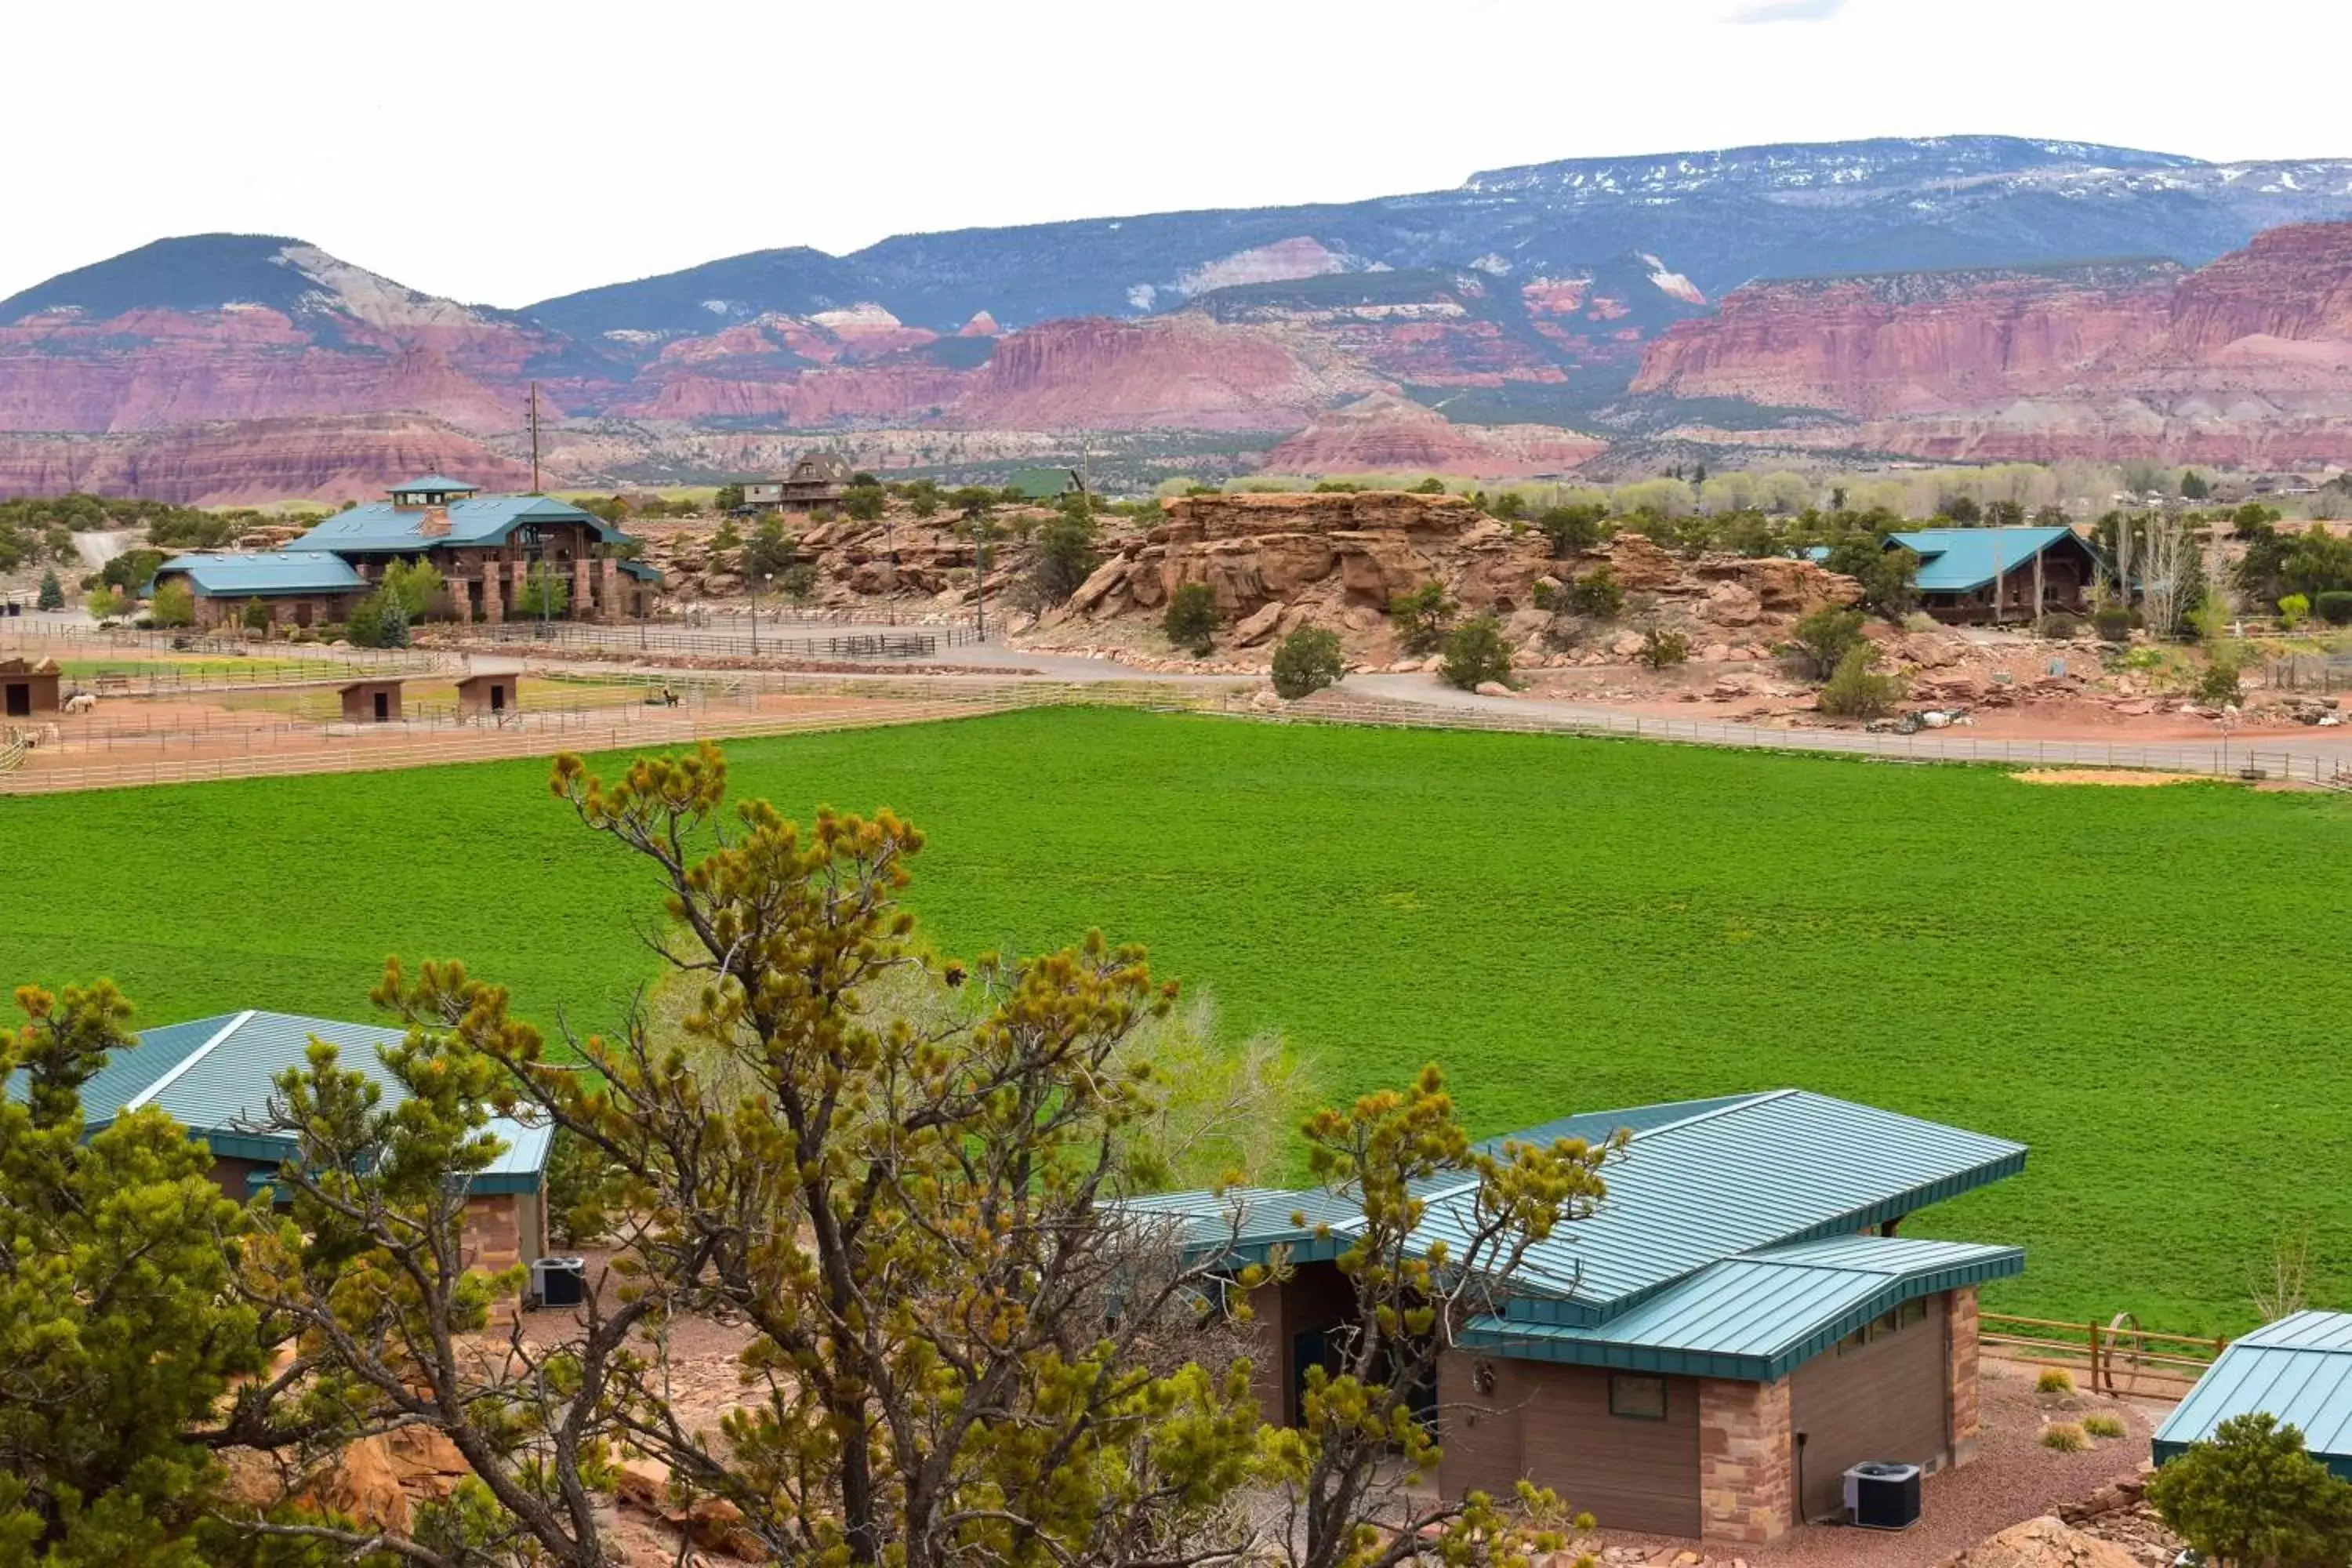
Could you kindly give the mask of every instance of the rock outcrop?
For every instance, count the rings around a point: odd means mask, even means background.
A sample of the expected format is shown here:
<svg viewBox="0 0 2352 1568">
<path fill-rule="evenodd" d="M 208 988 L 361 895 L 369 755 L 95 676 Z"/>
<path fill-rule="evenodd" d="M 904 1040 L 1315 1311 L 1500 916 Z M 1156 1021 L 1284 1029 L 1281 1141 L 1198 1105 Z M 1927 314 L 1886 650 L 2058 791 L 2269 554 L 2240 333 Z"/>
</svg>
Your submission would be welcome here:
<svg viewBox="0 0 2352 1568">
<path fill-rule="evenodd" d="M 1129 616 L 1155 617 L 1181 584 L 1203 582 L 1212 589 L 1233 646 L 1258 648 L 1301 625 L 1318 623 L 1340 633 L 1359 658 L 1381 658 L 1393 653 L 1385 611 L 1393 598 L 1434 581 L 1470 614 L 1493 613 L 1506 621 L 1506 634 L 1533 659 L 1546 656 L 1538 639 L 1551 617 L 1536 605 L 1538 584 L 1607 566 L 1645 616 L 1701 633 L 1699 643 L 1767 644 L 1812 608 L 1857 601 L 1859 585 L 1806 561 L 1710 554 L 1685 561 L 1637 534 L 1624 534 L 1574 563 L 1554 560 L 1540 535 L 1515 531 L 1457 497 L 1387 491 L 1326 494 L 1241 493 L 1167 500 L 1165 522 L 1120 544 L 1070 599 L 1041 624 L 1045 631 Z"/>
</svg>

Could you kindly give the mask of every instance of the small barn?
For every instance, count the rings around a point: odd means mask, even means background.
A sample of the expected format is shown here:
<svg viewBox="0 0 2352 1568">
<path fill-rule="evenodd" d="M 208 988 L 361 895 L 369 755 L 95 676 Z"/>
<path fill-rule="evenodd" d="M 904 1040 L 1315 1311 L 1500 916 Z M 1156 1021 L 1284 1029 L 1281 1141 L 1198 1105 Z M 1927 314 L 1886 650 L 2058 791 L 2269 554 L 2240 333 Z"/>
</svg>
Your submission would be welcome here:
<svg viewBox="0 0 2352 1568">
<path fill-rule="evenodd" d="M 1496 1310 L 1474 1320 L 1441 1363 L 1426 1405 L 1442 1430 L 1441 1491 L 1508 1495 L 1521 1479 L 1551 1489 L 1608 1527 L 1761 1547 L 1842 1508 L 1843 1471 L 1865 1460 L 1916 1464 L 1927 1472 L 1970 1462 L 1979 1446 L 1977 1289 L 2023 1269 L 2017 1247 L 1897 1235 L 1909 1215 L 2022 1170 L 2024 1145 L 1811 1092 L 1782 1090 L 1571 1115 L 1507 1137 L 1528 1144 L 1629 1138 L 1601 1208 L 1534 1246 Z M 1135 1199 L 1126 1211 L 1176 1222 L 1181 1245 L 1242 1267 L 1286 1256 L 1289 1273 L 1250 1295 L 1258 1395 L 1268 1421 L 1297 1423 L 1307 1371 L 1331 1363 L 1353 1331 L 1354 1293 L 1335 1263 L 1360 1220 L 1345 1194 L 1234 1190 Z M 1422 1194 L 1433 1240 L 1461 1234 L 1477 1179 L 1434 1177 Z"/>
<path fill-rule="evenodd" d="M 2303 1433 L 2308 1451 L 2338 1477 L 2352 1480 L 2352 1313 L 2305 1310 L 2267 1324 L 2230 1344 L 2152 1436 L 2153 1459 L 2160 1466 L 2210 1437 L 2224 1422 L 2243 1414 L 2266 1413 Z"/>
<path fill-rule="evenodd" d="M 2095 550 L 2069 526 L 1930 529 L 1889 534 L 1887 548 L 1909 548 L 1921 558 L 1916 580 L 1921 608 L 1947 621 L 2034 620 L 2050 612 L 2085 613 L 2091 606 L 2092 592 L 2105 564 Z"/>
<path fill-rule="evenodd" d="M 457 707 L 460 717 L 500 717 L 518 709 L 520 675 L 513 671 L 473 673 L 459 680 L 456 686 Z"/>
<path fill-rule="evenodd" d="M 276 1076 L 304 1066 L 313 1039 L 337 1047 L 341 1067 L 365 1074 L 383 1090 L 387 1104 L 396 1104 L 405 1092 L 383 1062 L 382 1052 L 404 1041 L 404 1031 L 383 1026 L 249 1009 L 145 1030 L 132 1047 L 115 1052 L 81 1091 L 86 1131 L 94 1134 L 127 1111 L 150 1106 L 163 1110 L 208 1147 L 215 1163 L 211 1177 L 226 1194 L 240 1203 L 270 1185 L 269 1178 L 299 1152 L 292 1138 L 273 1124 L 270 1107 Z M 489 1126 L 504 1147 L 491 1165 L 468 1180 L 462 1241 L 467 1265 L 496 1271 L 545 1257 L 548 1237 L 545 1175 L 551 1145 L 551 1129 L 502 1117 Z"/>
<path fill-rule="evenodd" d="M 17 657 L 0 659 L 0 718 L 26 718 L 44 713 L 55 713 L 59 710 L 61 674 L 54 658 L 33 659 Z"/>
<path fill-rule="evenodd" d="M 339 687 L 343 721 L 352 723 L 399 721 L 403 717 L 403 681 L 398 679 L 380 679 L 356 681 Z"/>
</svg>

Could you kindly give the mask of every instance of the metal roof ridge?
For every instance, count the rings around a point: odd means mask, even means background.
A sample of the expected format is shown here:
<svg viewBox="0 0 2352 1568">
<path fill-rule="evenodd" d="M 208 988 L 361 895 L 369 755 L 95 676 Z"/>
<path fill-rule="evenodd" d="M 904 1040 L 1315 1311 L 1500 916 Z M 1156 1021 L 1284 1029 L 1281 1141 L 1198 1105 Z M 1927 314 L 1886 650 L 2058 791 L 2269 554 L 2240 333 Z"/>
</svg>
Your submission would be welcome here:
<svg viewBox="0 0 2352 1568">
<path fill-rule="evenodd" d="M 165 1089 L 181 1079 L 245 1025 L 257 1016 L 257 1009 L 247 1009 L 234 1016 L 230 1021 L 124 1105 L 123 1111 L 136 1110 L 148 1105 Z"/>
<path fill-rule="evenodd" d="M 1728 1103 L 1717 1105 L 1686 1117 L 1630 1132 L 1629 1142 L 1691 1127 L 1716 1119 L 1752 1109 L 1759 1105 L 1774 1102 L 1805 1092 L 1794 1088 L 1784 1088 L 1774 1090 L 1764 1090 L 1735 1098 Z"/>
</svg>

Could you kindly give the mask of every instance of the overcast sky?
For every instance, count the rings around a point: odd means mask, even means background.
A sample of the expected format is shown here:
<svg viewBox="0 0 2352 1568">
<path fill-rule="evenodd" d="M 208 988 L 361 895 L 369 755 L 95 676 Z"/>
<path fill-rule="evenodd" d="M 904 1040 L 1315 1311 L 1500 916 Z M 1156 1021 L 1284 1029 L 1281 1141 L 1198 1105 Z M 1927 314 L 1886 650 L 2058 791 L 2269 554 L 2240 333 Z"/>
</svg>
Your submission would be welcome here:
<svg viewBox="0 0 2352 1568">
<path fill-rule="evenodd" d="M 272 0 L 16 0 L 7 9 L 9 85 L 0 99 L 0 295 L 163 236 L 224 230 L 288 234 L 422 289 L 503 307 L 761 247 L 804 243 L 840 253 L 898 232 L 1204 206 L 1339 200 L 1452 186 L 1477 169 L 1569 157 L 1690 150 L 1769 142 L 1978 132 L 2087 140 L 2224 159 L 2352 154 L 2331 74 L 2352 43 L 2352 10 L 2336 0 L 1223 0 L 1140 5 L 1112 0 L 878 0 L 811 6 L 784 0 L 406 0 L 388 7 Z"/>
</svg>

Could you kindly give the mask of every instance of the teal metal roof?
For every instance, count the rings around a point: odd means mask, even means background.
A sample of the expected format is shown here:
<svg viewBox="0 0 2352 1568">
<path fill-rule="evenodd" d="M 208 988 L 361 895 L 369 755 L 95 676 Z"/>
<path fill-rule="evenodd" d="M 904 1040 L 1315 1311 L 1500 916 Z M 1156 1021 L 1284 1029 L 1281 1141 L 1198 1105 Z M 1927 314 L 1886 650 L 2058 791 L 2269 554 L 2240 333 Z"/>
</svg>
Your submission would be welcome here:
<svg viewBox="0 0 2352 1568">
<path fill-rule="evenodd" d="M 2352 1479 L 2352 1314 L 2304 1310 L 2263 1327 L 2230 1344 L 2153 1436 L 2154 1458 L 2163 1464 L 2195 1443 L 2209 1439 L 2222 1422 L 2243 1414 L 2265 1412 L 2303 1432 L 2307 1448 L 2338 1475 Z"/>
<path fill-rule="evenodd" d="M 389 494 L 431 493 L 445 494 L 460 493 L 478 494 L 483 487 L 437 474 L 430 474 L 389 488 Z"/>
<path fill-rule="evenodd" d="M 293 1141 L 268 1127 L 273 1078 L 306 1064 L 313 1037 L 338 1047 L 340 1067 L 360 1072 L 383 1090 L 387 1104 L 397 1104 L 405 1093 L 383 1062 L 381 1051 L 406 1037 L 400 1028 L 256 1010 L 143 1031 L 138 1046 L 115 1056 L 84 1090 L 85 1124 L 94 1131 L 127 1110 L 151 1106 L 161 1109 L 225 1157 L 280 1161 L 295 1154 Z M 535 1191 L 546 1162 L 551 1131 L 497 1118 L 492 1129 L 508 1146 L 494 1164 L 473 1179 L 475 1192 Z"/>
<path fill-rule="evenodd" d="M 1549 1301 L 1515 1301 L 1512 1313 L 1577 1324 L 1601 1321 L 1711 1263 L 1769 1247 L 1856 1232 L 2021 1171 L 2027 1152 L 2021 1144 L 1802 1090 L 1780 1090 L 1725 1100 L 1634 1132 L 1628 1157 L 1607 1169 L 1608 1195 L 1593 1215 L 1561 1227 L 1527 1255 L 1517 1288 Z M 1424 1230 L 1458 1246 L 1468 1218 L 1453 1201 L 1433 1197 Z"/>
<path fill-rule="evenodd" d="M 2070 541 L 2086 552 L 2091 549 L 2068 527 L 2015 527 L 1931 529 L 1889 534 L 1887 543 L 1909 548 L 1921 557 L 1916 583 L 1921 592 L 1967 593 L 1989 584 L 2062 542 Z"/>
<path fill-rule="evenodd" d="M 173 573 L 185 575 L 194 592 L 209 596 L 267 596 L 276 595 L 331 594 L 363 590 L 365 582 L 348 562 L 334 554 L 320 551 L 289 550 L 250 553 L 193 552 L 170 558 L 155 570 L 157 581 Z"/>
<path fill-rule="evenodd" d="M 1294 1259 L 1302 1261 L 1343 1251 L 1350 1228 L 1360 1219 L 1360 1208 L 1350 1199 L 1318 1189 L 1291 1190 L 1236 1187 L 1219 1192 L 1187 1192 L 1122 1199 L 1115 1205 L 1121 1214 L 1168 1222 L 1174 1227 L 1171 1239 L 1187 1249 L 1214 1248 L 1230 1252 L 1242 1261 L 1262 1261 L 1275 1246 L 1286 1247 Z"/>
<path fill-rule="evenodd" d="M 601 542 L 625 542 L 626 536 L 582 509 L 544 496 L 479 496 L 451 501 L 445 509 L 448 531 L 427 535 L 423 531 L 429 510 L 379 502 L 363 505 L 326 519 L 293 542 L 292 549 L 343 554 L 415 553 L 440 547 L 483 547 L 503 544 L 515 530 L 527 524 L 563 522 L 587 527 Z"/>
<path fill-rule="evenodd" d="M 1776 1248 L 1781 1262 L 1803 1261 L 1798 1244 L 1851 1241 L 1854 1234 L 2022 1170 L 2025 1145 L 1807 1091 L 1783 1090 L 1580 1114 L 1507 1136 L 1518 1142 L 1596 1141 L 1621 1128 L 1630 1131 L 1627 1157 L 1606 1167 L 1607 1196 L 1592 1215 L 1563 1226 L 1527 1255 L 1507 1310 L 1511 1321 L 1586 1328 L 1612 1321 L 1716 1264 Z M 1345 1195 L 1322 1192 L 1269 1193 L 1253 1189 L 1224 1194 L 1182 1194 L 1134 1201 L 1139 1210 L 1188 1216 L 1187 1246 L 1226 1247 L 1239 1258 L 1255 1261 L 1285 1244 L 1300 1261 L 1343 1249 L 1358 1221 Z M 1462 1247 L 1471 1181 L 1466 1177 L 1426 1185 L 1427 1209 L 1419 1239 Z M 1309 1225 L 1290 1223 L 1303 1210 Z"/>
<path fill-rule="evenodd" d="M 131 1047 L 112 1052 L 96 1075 L 82 1087 L 81 1098 L 87 1131 L 95 1131 L 111 1121 L 125 1102 L 197 1049 L 238 1015 L 219 1016 L 142 1031 Z M 27 1075 L 19 1069 L 0 1085 L 0 1099 L 21 1100 Z"/>
<path fill-rule="evenodd" d="M 1605 1323 L 1581 1328 L 1489 1316 L 1475 1321 L 1464 1333 L 1464 1345 L 1499 1354 L 1636 1371 L 1772 1382 L 1906 1300 L 2022 1272 L 2024 1253 L 2017 1247 L 1849 1235 L 1771 1249 L 1716 1263 Z"/>
</svg>

